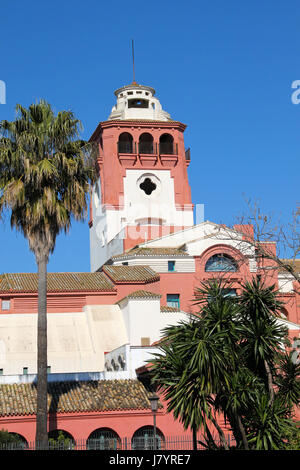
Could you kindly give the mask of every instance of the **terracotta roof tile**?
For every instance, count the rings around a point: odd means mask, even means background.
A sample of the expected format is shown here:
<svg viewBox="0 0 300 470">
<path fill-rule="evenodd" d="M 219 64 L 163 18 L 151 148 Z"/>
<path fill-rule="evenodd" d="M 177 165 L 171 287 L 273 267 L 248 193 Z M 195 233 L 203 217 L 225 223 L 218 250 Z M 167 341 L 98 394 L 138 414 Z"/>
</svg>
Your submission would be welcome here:
<svg viewBox="0 0 300 470">
<path fill-rule="evenodd" d="M 128 266 L 120 265 L 122 266 L 105 265 L 102 270 L 116 283 L 134 282 L 135 283 L 148 283 L 153 282 L 159 280 L 160 276 L 153 269 L 148 266 Z"/>
<path fill-rule="evenodd" d="M 130 380 L 109 380 L 91 381 L 57 382 L 48 383 L 48 411 L 57 413 L 72 412 L 82 412 L 120 410 L 130 410 L 147 409 L 151 408 L 149 398 L 150 394 L 140 381 L 132 379 Z M 31 415 L 36 413 L 36 384 L 6 384 L 0 386 L 0 416 L 12 416 Z"/>
<path fill-rule="evenodd" d="M 294 259 L 296 260 L 288 259 L 281 259 L 280 261 L 284 263 L 288 266 L 292 266 L 291 267 L 296 273 L 300 274 L 300 259 Z M 279 272 L 288 272 L 288 270 L 283 268 L 284 267 L 280 267 L 279 270 Z"/>
<path fill-rule="evenodd" d="M 121 302 L 126 299 L 160 299 L 162 295 L 151 292 L 143 290 L 138 290 L 131 293 L 125 297 L 116 302 L 117 304 Z"/>
<path fill-rule="evenodd" d="M 111 281 L 101 272 L 97 272 L 93 273 L 47 273 L 47 292 L 57 292 L 61 291 L 65 292 L 70 291 L 114 291 L 115 289 Z M 37 273 L 8 273 L 0 275 L 0 292 L 37 292 L 38 282 L 38 277 Z"/>
<path fill-rule="evenodd" d="M 179 257 L 177 256 L 184 257 L 191 257 L 185 250 L 180 247 L 177 248 L 171 247 L 152 248 L 148 247 L 137 247 L 130 250 L 119 255 L 115 255 L 110 259 L 114 260 L 132 257 L 149 257 L 154 256 L 167 257 L 174 256 Z"/>
<path fill-rule="evenodd" d="M 161 306 L 160 311 L 163 312 L 167 313 L 180 312 L 180 309 L 175 307 L 165 306 Z"/>
</svg>

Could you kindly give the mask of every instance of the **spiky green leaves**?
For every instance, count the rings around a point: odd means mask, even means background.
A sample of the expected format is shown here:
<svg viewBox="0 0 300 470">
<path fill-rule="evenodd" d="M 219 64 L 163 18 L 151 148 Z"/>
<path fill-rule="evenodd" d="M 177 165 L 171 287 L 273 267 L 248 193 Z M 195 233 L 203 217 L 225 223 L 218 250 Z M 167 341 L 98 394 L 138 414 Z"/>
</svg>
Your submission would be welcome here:
<svg viewBox="0 0 300 470">
<path fill-rule="evenodd" d="M 42 100 L 26 109 L 20 105 L 16 106 L 17 118 L 13 122 L 4 121 L 0 122 L 0 213 L 7 208 L 11 213 L 11 225 L 24 234 L 28 240 L 30 247 L 36 254 L 43 249 L 49 254 L 54 249 L 56 237 L 61 230 L 67 231 L 71 224 L 71 219 L 81 220 L 86 216 L 88 195 L 95 178 L 95 155 L 91 146 L 78 138 L 81 125 L 80 121 L 75 118 L 72 112 L 62 111 L 55 116 L 49 103 Z"/>
<path fill-rule="evenodd" d="M 185 428 L 198 429 L 201 425 L 204 439 L 210 448 L 215 448 L 210 429 L 214 425 L 222 441 L 222 433 L 215 419 L 216 413 L 222 413 L 225 419 L 229 423 L 239 448 L 272 449 L 284 448 L 285 444 L 284 434 L 294 427 L 290 420 L 292 407 L 299 402 L 300 395 L 299 384 L 299 366 L 292 364 L 290 357 L 282 356 L 282 350 L 286 337 L 287 331 L 278 321 L 277 313 L 281 306 L 274 286 L 267 286 L 255 281 L 244 285 L 240 297 L 228 297 L 226 289 L 220 280 L 213 280 L 200 286 L 196 294 L 196 303 L 201 306 L 198 315 L 190 320 L 168 328 L 163 331 L 164 339 L 160 344 L 160 352 L 150 364 L 154 382 L 165 395 L 168 402 L 168 411 L 172 411 L 175 417 L 183 422 Z"/>
</svg>

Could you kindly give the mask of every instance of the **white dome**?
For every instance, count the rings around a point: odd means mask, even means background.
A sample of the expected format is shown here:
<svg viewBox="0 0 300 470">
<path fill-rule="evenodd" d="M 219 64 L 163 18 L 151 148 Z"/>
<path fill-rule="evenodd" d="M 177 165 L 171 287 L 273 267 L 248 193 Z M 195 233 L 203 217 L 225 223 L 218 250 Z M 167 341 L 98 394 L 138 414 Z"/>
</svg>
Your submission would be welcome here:
<svg viewBox="0 0 300 470">
<path fill-rule="evenodd" d="M 163 110 L 161 105 L 158 99 L 154 97 L 155 91 L 153 88 L 146 86 L 139 85 L 134 82 L 130 85 L 122 87 L 115 91 L 115 95 L 117 98 L 117 104 L 113 107 L 110 115 L 108 119 L 111 120 L 137 120 L 141 119 L 144 120 L 167 121 L 171 119 L 169 114 Z"/>
</svg>

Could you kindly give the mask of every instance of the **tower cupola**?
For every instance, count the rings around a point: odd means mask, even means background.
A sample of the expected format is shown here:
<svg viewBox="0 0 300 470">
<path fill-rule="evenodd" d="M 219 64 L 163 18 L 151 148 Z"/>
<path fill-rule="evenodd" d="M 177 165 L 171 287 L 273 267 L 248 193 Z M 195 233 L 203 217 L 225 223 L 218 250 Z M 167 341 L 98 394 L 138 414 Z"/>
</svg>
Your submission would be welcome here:
<svg viewBox="0 0 300 470">
<path fill-rule="evenodd" d="M 141 120 L 168 121 L 171 119 L 170 114 L 163 110 L 159 101 L 155 96 L 155 90 L 151 87 L 140 85 L 134 82 L 130 85 L 124 86 L 118 89 L 114 93 L 117 99 L 117 103 L 113 107 L 108 120 Z"/>
</svg>

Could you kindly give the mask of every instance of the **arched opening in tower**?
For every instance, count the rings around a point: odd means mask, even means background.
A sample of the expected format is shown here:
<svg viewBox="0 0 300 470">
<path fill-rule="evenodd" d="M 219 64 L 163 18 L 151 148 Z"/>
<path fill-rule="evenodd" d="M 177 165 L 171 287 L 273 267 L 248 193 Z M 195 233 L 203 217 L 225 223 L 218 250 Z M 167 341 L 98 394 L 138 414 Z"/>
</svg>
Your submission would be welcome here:
<svg viewBox="0 0 300 470">
<path fill-rule="evenodd" d="M 120 134 L 118 144 L 118 153 L 133 153 L 133 138 L 131 134 L 126 132 Z"/>
<path fill-rule="evenodd" d="M 160 136 L 159 144 L 160 154 L 174 155 L 174 140 L 172 136 L 172 135 L 165 133 Z"/>
<path fill-rule="evenodd" d="M 153 136 L 149 133 L 142 133 L 139 140 L 139 153 L 142 154 L 153 154 L 154 147 L 153 142 Z"/>
</svg>

